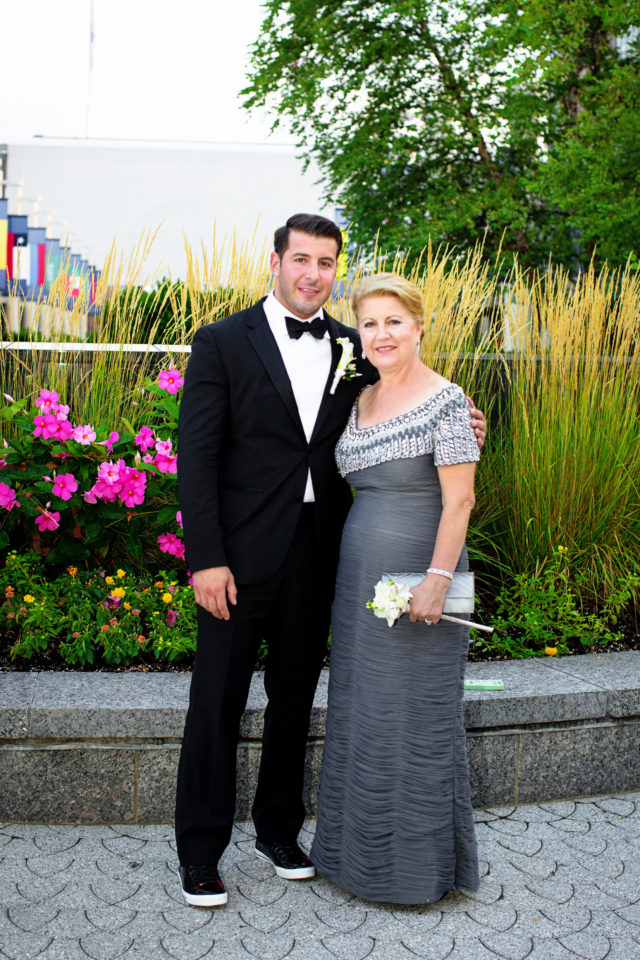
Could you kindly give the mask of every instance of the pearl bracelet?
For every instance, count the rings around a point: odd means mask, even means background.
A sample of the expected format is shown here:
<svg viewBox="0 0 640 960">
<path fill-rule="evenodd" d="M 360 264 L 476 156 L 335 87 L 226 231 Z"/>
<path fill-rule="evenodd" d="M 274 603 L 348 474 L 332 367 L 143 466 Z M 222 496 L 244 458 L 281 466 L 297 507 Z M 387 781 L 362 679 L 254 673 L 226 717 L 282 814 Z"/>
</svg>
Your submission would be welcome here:
<svg viewBox="0 0 640 960">
<path fill-rule="evenodd" d="M 428 574 L 437 574 L 445 577 L 451 581 L 453 580 L 453 574 L 443 569 L 429 567 L 426 572 Z"/>
</svg>

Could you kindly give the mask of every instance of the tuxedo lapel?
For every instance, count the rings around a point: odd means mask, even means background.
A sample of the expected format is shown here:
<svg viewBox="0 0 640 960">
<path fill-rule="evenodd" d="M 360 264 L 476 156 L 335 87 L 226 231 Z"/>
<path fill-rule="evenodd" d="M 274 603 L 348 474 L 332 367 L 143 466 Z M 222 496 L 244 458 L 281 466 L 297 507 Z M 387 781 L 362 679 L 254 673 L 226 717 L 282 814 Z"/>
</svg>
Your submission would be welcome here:
<svg viewBox="0 0 640 960">
<path fill-rule="evenodd" d="M 259 357 L 297 428 L 304 433 L 293 391 L 282 357 L 268 322 L 261 302 L 250 309 L 246 322 L 247 326 L 247 336 Z"/>
<path fill-rule="evenodd" d="M 333 396 L 330 391 L 336 369 L 342 353 L 341 345 L 337 343 L 337 339 L 340 333 L 340 330 L 335 320 L 324 311 L 329 324 L 329 332 L 331 344 L 331 363 L 328 377 L 325 386 L 320 406 L 314 427 L 312 438 L 316 435 L 323 423 L 330 409 Z"/>
</svg>

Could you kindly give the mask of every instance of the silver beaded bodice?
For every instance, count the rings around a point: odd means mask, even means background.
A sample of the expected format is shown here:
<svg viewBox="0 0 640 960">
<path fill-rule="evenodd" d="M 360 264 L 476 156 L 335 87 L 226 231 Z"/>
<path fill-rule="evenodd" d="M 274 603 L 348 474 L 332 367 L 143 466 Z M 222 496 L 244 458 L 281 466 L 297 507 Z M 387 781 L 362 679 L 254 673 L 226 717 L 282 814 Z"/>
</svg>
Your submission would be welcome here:
<svg viewBox="0 0 640 960">
<path fill-rule="evenodd" d="M 392 460 L 413 458 L 433 453 L 434 465 L 439 466 L 479 460 L 479 451 L 471 423 L 468 404 L 461 388 L 454 384 L 448 384 L 421 404 L 396 417 L 362 429 L 358 428 L 358 400 L 354 403 L 347 425 L 337 443 L 335 455 L 339 472 L 342 476 Z"/>
</svg>

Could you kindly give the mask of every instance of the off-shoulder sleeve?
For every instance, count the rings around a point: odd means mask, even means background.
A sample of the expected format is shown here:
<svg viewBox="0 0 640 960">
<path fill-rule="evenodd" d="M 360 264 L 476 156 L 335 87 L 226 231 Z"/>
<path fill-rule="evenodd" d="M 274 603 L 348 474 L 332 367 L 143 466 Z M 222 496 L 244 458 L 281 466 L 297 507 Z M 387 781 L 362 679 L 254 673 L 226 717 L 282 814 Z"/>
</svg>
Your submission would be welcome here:
<svg viewBox="0 0 640 960">
<path fill-rule="evenodd" d="M 441 410 L 433 432 L 434 446 L 434 464 L 437 466 L 479 461 L 480 454 L 475 435 L 471 425 L 469 406 L 462 389 L 458 387 L 445 407 Z"/>
</svg>

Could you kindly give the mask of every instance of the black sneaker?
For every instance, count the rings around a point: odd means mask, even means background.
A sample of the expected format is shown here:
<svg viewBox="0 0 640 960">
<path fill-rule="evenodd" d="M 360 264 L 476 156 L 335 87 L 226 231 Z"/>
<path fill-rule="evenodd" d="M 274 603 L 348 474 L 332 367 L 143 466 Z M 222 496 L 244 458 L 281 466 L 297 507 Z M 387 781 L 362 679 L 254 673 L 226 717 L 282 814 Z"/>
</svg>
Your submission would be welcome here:
<svg viewBox="0 0 640 960">
<path fill-rule="evenodd" d="M 206 907 L 222 905 L 228 903 L 228 894 L 220 877 L 217 866 L 205 865 L 194 865 L 180 866 L 179 873 L 181 879 L 183 894 L 186 900 L 190 905 Z"/>
<path fill-rule="evenodd" d="M 311 861 L 296 843 L 282 842 L 275 842 L 269 843 L 256 840 L 255 852 L 258 857 L 272 864 L 278 876 L 288 879 L 296 879 L 309 878 L 315 876 L 316 871 Z"/>
</svg>

